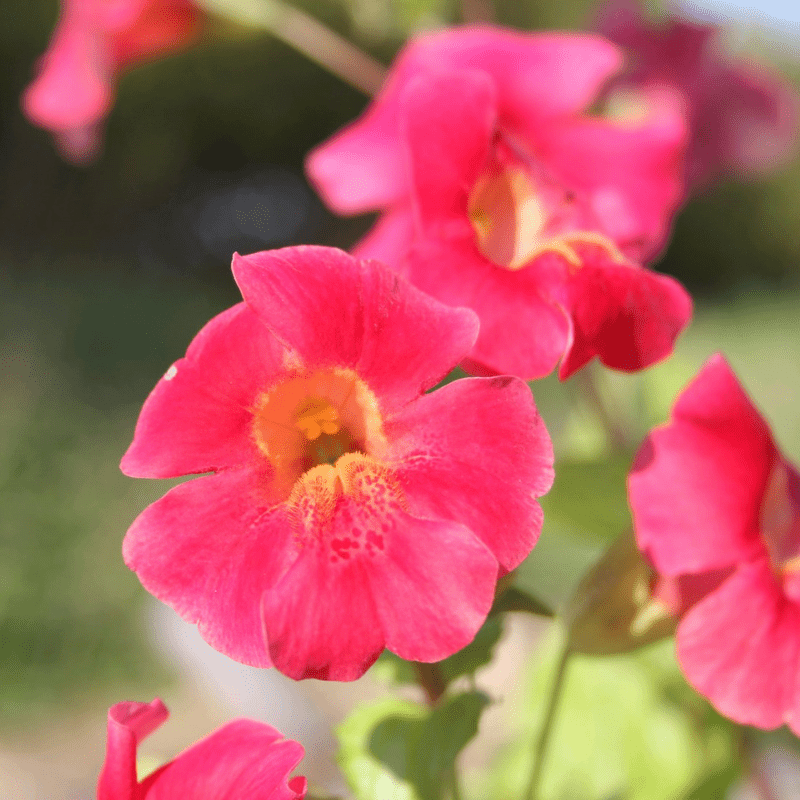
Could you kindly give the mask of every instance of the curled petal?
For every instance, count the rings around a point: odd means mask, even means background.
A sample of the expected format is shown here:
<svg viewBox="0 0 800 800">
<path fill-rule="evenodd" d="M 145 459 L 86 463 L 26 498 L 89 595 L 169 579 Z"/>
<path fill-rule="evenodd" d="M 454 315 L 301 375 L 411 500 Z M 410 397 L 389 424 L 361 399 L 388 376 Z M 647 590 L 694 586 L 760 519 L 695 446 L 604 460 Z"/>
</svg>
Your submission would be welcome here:
<svg viewBox="0 0 800 800">
<path fill-rule="evenodd" d="M 764 552 L 764 545 L 759 533 L 759 517 L 764 489 L 777 454 L 769 430 L 747 397 L 730 368 L 720 355 L 712 357 L 676 403 L 670 424 L 652 432 L 637 455 L 629 479 L 629 494 L 638 542 L 658 571 L 670 575 L 705 572 L 748 560 Z"/>
<path fill-rule="evenodd" d="M 122 702 L 111 707 L 108 713 L 106 758 L 98 783 L 98 800 L 138 800 L 141 796 L 138 786 L 136 768 L 136 750 L 139 743 L 162 724 L 168 718 L 168 711 L 160 699 L 155 699 L 150 703 Z"/>
</svg>

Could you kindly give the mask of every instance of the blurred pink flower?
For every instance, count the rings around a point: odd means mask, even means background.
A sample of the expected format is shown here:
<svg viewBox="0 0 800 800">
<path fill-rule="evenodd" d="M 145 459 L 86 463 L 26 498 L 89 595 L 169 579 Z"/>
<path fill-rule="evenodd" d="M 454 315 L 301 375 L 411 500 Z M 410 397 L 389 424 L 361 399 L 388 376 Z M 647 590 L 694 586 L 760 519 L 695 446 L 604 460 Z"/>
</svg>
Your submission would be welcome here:
<svg viewBox="0 0 800 800">
<path fill-rule="evenodd" d="M 696 189 L 727 173 L 745 175 L 768 172 L 793 155 L 798 131 L 798 97 L 793 88 L 762 65 L 726 56 L 716 39 L 720 28 L 671 17 L 659 24 L 647 22 L 635 0 L 612 0 L 599 14 L 597 30 L 628 50 L 631 67 L 612 84 L 611 103 L 657 102 L 657 94 L 667 88 L 678 91 L 683 97 L 690 134 L 686 165 L 689 189 Z"/>
<path fill-rule="evenodd" d="M 122 702 L 109 708 L 106 757 L 98 783 L 97 800 L 205 800 L 224 797 L 228 800 L 302 800 L 306 791 L 306 779 L 302 777 L 288 778 L 289 774 L 298 764 L 304 753 L 301 744 L 284 738 L 277 730 L 263 723 L 245 719 L 236 720 L 221 727 L 142 780 L 137 780 L 136 757 L 137 745 L 167 719 L 168 711 L 160 699 L 148 703 Z"/>
<path fill-rule="evenodd" d="M 677 657 L 690 683 L 722 713 L 740 723 L 771 729 L 785 723 L 800 734 L 800 684 L 797 677 L 800 658 L 800 474 L 780 454 L 766 425 L 722 357 L 714 355 L 676 401 L 670 423 L 653 431 L 640 449 L 629 478 L 629 494 L 638 544 L 662 577 L 655 587 L 655 596 L 682 617 L 677 630 Z"/>
<path fill-rule="evenodd" d="M 200 11 L 188 0 L 61 0 L 61 15 L 47 51 L 40 60 L 38 75 L 22 95 L 22 106 L 25 114 L 35 124 L 51 131 L 57 146 L 65 158 L 76 163 L 88 163 L 99 153 L 102 122 L 112 106 L 116 75 L 123 68 L 180 47 L 200 31 Z"/>
<path fill-rule="evenodd" d="M 406 659 L 437 662 L 469 644 L 490 610 L 498 577 L 516 567 L 535 545 L 543 519 L 536 498 L 548 490 L 553 479 L 551 442 L 526 385 L 515 378 L 466 379 L 424 395 L 469 351 L 477 333 L 477 319 L 470 310 L 446 307 L 419 291 L 377 262 L 363 262 L 332 248 L 300 247 L 235 257 L 232 270 L 246 301 L 217 316 L 199 332 L 184 358 L 171 367 L 146 401 L 121 469 L 129 476 L 170 477 L 191 473 L 216 473 L 175 487 L 138 517 L 125 537 L 123 556 L 147 589 L 193 623 L 212 646 L 243 663 L 275 667 L 292 678 L 357 679 L 386 647 Z"/>
<path fill-rule="evenodd" d="M 355 252 L 360 256 L 380 258 L 408 276 L 413 283 L 448 304 L 473 308 L 482 320 L 480 334 L 467 366 L 477 372 L 506 372 L 534 379 L 550 372 L 562 356 L 562 379 L 596 356 L 616 369 L 638 369 L 666 356 L 691 315 L 691 300 L 674 280 L 644 270 L 637 264 L 662 248 L 683 187 L 681 179 L 684 126 L 678 109 L 664 105 L 642 122 L 619 124 L 583 113 L 621 62 L 619 51 L 599 36 L 570 34 L 522 34 L 487 26 L 446 31 L 413 40 L 398 58 L 385 85 L 363 116 L 309 155 L 307 170 L 328 203 L 341 214 L 378 209 L 385 213 Z"/>
</svg>

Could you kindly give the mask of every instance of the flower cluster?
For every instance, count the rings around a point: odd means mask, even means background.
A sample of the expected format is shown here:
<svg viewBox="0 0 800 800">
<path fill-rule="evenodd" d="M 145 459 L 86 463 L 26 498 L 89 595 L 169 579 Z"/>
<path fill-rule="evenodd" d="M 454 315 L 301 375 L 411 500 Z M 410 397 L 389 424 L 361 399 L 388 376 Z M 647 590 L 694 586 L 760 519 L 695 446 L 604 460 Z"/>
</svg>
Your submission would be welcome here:
<svg viewBox="0 0 800 800">
<path fill-rule="evenodd" d="M 340 214 L 379 211 L 379 221 L 351 255 L 333 248 L 305 246 L 233 257 L 233 274 L 244 300 L 208 322 L 147 397 L 121 468 L 143 479 L 203 475 L 178 485 L 138 515 L 123 540 L 123 558 L 148 590 L 193 624 L 213 647 L 242 663 L 277 669 L 294 679 L 357 680 L 386 648 L 411 662 L 437 662 L 468 646 L 488 617 L 499 586 L 532 551 L 543 526 L 539 499 L 553 483 L 553 447 L 526 383 L 556 369 L 564 380 L 595 358 L 615 370 L 638 371 L 668 356 L 692 315 L 691 297 L 675 280 L 648 268 L 666 245 L 674 215 L 690 190 L 725 169 L 770 165 L 793 142 L 797 126 L 795 97 L 767 78 L 711 57 L 709 29 L 678 22 L 657 34 L 645 27 L 633 6 L 618 4 L 605 11 L 600 29 L 639 57 L 626 69 L 623 50 L 598 34 L 520 33 L 484 25 L 418 36 L 404 48 L 365 114 L 309 155 L 307 171 L 329 205 Z M 636 457 L 629 484 L 636 538 L 649 563 L 624 539 L 596 572 L 614 585 L 626 623 L 641 617 L 628 599 L 657 571 L 652 595 L 676 617 L 678 656 L 690 682 L 733 720 L 769 728 L 785 722 L 800 734 L 800 474 L 780 454 L 767 427 L 721 356 L 716 356 L 679 398 L 669 424 L 652 432 Z M 95 155 L 119 69 L 187 41 L 198 29 L 198 10 L 187 0 L 63 0 L 61 21 L 22 106 L 33 121 L 51 130 L 66 157 L 83 162 Z M 158 800 L 165 797 L 300 800 L 306 779 L 288 777 L 303 749 L 267 726 L 241 719 L 222 728 L 140 782 L 135 774 L 136 747 L 168 714 L 159 701 L 117 704 L 109 710 L 107 755 L 97 800 Z M 643 117 L 621 119 L 594 111 L 633 87 L 649 102 Z M 625 630 L 614 640 L 590 643 L 594 653 L 618 652 L 632 641 Z M 675 627 L 670 620 L 637 636 L 641 644 Z M 474 376 L 435 388 L 459 364 Z M 601 639 L 604 627 L 588 622 L 584 628 Z"/>
<path fill-rule="evenodd" d="M 679 107 L 661 106 L 639 125 L 623 124 L 587 114 L 604 83 L 620 68 L 621 53 L 604 39 L 592 35 L 526 34 L 476 26 L 419 37 L 401 52 L 385 85 L 363 117 L 309 155 L 307 171 L 331 207 L 342 214 L 380 209 L 382 217 L 355 252 L 387 262 L 425 291 L 450 305 L 470 307 L 478 313 L 482 328 L 465 366 L 479 373 L 511 373 L 530 379 L 548 374 L 561 359 L 560 376 L 565 379 L 594 357 L 616 369 L 637 370 L 666 357 L 691 315 L 691 301 L 680 285 L 641 266 L 664 246 L 674 210 L 683 194 L 681 163 L 686 131 Z"/>
</svg>

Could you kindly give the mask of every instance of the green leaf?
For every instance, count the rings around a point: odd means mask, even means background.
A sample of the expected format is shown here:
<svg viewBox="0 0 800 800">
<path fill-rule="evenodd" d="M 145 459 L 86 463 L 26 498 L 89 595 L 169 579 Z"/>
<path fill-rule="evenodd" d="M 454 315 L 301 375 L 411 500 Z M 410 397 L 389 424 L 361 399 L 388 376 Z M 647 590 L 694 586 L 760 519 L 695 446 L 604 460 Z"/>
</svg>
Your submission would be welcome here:
<svg viewBox="0 0 800 800">
<path fill-rule="evenodd" d="M 488 618 L 469 645 L 440 663 L 443 676 L 448 684 L 462 675 L 473 675 L 477 669 L 491 662 L 494 648 L 502 633 L 502 619 L 496 615 Z"/>
<path fill-rule="evenodd" d="M 443 678 L 448 684 L 463 675 L 473 674 L 478 669 L 491 661 L 494 647 L 502 634 L 502 619 L 498 616 L 490 616 L 479 630 L 472 642 L 460 651 L 439 663 Z M 389 651 L 384 651 L 372 669 L 372 674 L 385 681 L 400 684 L 415 684 L 419 681 L 413 663 L 402 659 Z"/>
<path fill-rule="evenodd" d="M 419 800 L 440 800 L 458 752 L 477 734 L 479 716 L 490 700 L 481 693 L 473 692 L 452 697 L 431 710 L 421 719 L 404 714 L 388 717 L 376 725 L 369 739 L 369 751 L 398 778 L 413 787 Z"/>
<path fill-rule="evenodd" d="M 707 724 L 665 697 L 664 688 L 680 678 L 672 654 L 671 642 L 654 646 L 637 655 L 602 658 L 575 656 L 570 660 L 543 771 L 540 800 L 556 800 L 578 797 L 582 800 L 604 800 L 616 794 L 629 800 L 672 800 L 683 797 L 710 775 L 723 769 L 733 755 L 730 735 L 710 717 Z M 516 730 L 510 731 L 511 743 L 475 797 L 521 797 L 530 771 L 532 743 L 541 724 L 545 699 L 551 687 L 553 667 L 559 647 L 554 636 L 537 656 L 533 674 L 529 677 L 528 700 L 520 704 Z"/>
<path fill-rule="evenodd" d="M 336 730 L 340 745 L 338 763 L 356 800 L 421 800 L 411 783 L 401 778 L 370 751 L 370 741 L 374 728 L 386 719 L 417 720 L 426 717 L 427 710 L 422 706 L 397 698 L 387 698 L 374 705 L 358 707 Z M 393 754 L 393 761 L 402 760 L 402 754 Z M 404 741 L 398 740 L 398 747 L 404 746 Z"/>
</svg>

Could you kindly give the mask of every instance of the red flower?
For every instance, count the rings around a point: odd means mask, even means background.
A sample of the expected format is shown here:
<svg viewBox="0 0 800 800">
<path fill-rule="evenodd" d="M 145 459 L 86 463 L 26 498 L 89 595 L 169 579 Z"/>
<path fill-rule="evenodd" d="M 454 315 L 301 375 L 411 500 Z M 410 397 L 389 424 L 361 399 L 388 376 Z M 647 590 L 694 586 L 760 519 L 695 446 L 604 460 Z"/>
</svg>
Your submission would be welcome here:
<svg viewBox="0 0 800 800">
<path fill-rule="evenodd" d="M 195 623 L 208 643 L 239 661 L 259 666 L 274 665 L 288 676 L 351 680 L 360 676 L 386 646 L 405 659 L 438 661 L 468 644 L 488 614 L 498 576 L 516 567 L 532 548 L 541 529 L 541 510 L 535 499 L 549 489 L 553 477 L 551 443 L 525 384 L 511 377 L 461 380 L 424 395 L 468 352 L 478 331 L 473 312 L 443 306 L 398 278 L 382 264 L 358 261 L 335 248 L 299 247 L 234 258 L 233 270 L 246 301 L 217 316 L 199 332 L 184 358 L 171 367 L 146 401 L 122 468 L 129 475 L 157 478 L 212 471 L 216 474 L 179 485 L 141 514 L 126 535 L 122 553 L 147 589 Z"/>
<path fill-rule="evenodd" d="M 196 35 L 199 29 L 199 12 L 189 0 L 62 0 L 61 16 L 47 51 L 40 61 L 38 76 L 26 90 L 22 99 L 23 111 L 33 123 L 51 131 L 61 152 L 68 160 L 80 163 L 91 161 L 99 152 L 101 123 L 112 106 L 116 73 L 123 68 L 177 48 Z"/>
<path fill-rule="evenodd" d="M 613 84 L 612 97 L 632 99 L 631 89 L 644 99 L 667 88 L 679 92 L 684 99 L 690 135 L 687 157 L 687 177 L 690 188 L 702 186 L 723 173 L 756 174 L 769 171 L 793 153 L 798 127 L 798 96 L 791 87 L 761 65 L 724 56 L 717 41 L 718 28 L 671 17 L 658 24 L 647 23 L 634 0 L 615 0 L 605 7 L 599 17 L 598 30 L 630 52 L 632 67 Z"/>
<path fill-rule="evenodd" d="M 670 423 L 652 432 L 637 456 L 628 484 L 638 544 L 664 578 L 656 593 L 682 617 L 677 632 L 677 655 L 688 680 L 725 715 L 739 722 L 770 729 L 785 723 L 800 734 L 800 684 L 797 673 L 800 660 L 800 474 L 780 454 L 766 425 L 722 357 L 714 356 L 677 400 Z"/>
<path fill-rule="evenodd" d="M 380 209 L 385 213 L 356 252 L 387 261 L 409 277 L 413 283 L 448 304 L 473 308 L 481 318 L 481 332 L 470 357 L 472 368 L 537 378 L 551 371 L 562 356 L 561 377 L 566 377 L 596 355 L 610 367 L 635 370 L 666 356 L 691 315 L 691 300 L 676 282 L 643 269 L 636 263 L 662 248 L 682 187 L 680 177 L 684 127 L 679 112 L 666 108 L 636 127 L 582 114 L 619 63 L 619 51 L 597 36 L 560 34 L 522 34 L 484 27 L 454 30 L 416 39 L 401 53 L 386 84 L 364 116 L 310 155 L 307 170 L 330 205 L 341 214 Z"/>
<path fill-rule="evenodd" d="M 157 698 L 150 703 L 122 702 L 109 708 L 106 758 L 98 783 L 97 800 L 205 800 L 224 797 L 228 800 L 302 800 L 306 791 L 306 779 L 302 777 L 287 778 L 305 754 L 302 745 L 284 738 L 281 733 L 268 725 L 247 719 L 236 720 L 218 729 L 139 782 L 136 771 L 136 752 L 138 744 L 167 719 L 169 711 Z"/>
</svg>

